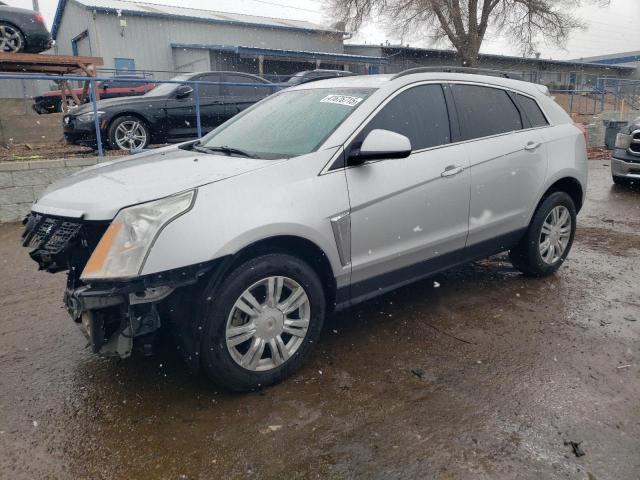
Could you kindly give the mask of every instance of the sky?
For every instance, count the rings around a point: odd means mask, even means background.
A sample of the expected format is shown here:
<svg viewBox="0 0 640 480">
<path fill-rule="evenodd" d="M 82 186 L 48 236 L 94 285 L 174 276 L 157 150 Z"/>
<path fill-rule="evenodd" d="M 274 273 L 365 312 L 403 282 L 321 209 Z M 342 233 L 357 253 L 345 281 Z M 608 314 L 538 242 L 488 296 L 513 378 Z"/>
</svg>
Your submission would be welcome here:
<svg viewBox="0 0 640 480">
<path fill-rule="evenodd" d="M 583 31 L 574 31 L 564 48 L 557 45 L 540 43 L 538 50 L 543 58 L 564 59 L 577 59 L 585 57 L 640 50 L 640 29 L 636 26 L 640 18 L 640 0 L 611 0 L 610 5 L 603 8 L 592 5 L 585 5 L 577 13 L 589 27 Z M 223 11 L 311 21 L 329 26 L 332 22 L 322 0 L 148 0 L 147 2 Z M 349 43 L 362 43 L 377 44 L 388 41 L 393 44 L 400 43 L 401 36 L 388 33 L 379 22 L 372 21 L 357 32 Z M 483 42 L 481 52 L 510 55 L 520 55 L 518 51 L 513 49 L 508 40 L 494 34 Z M 46 19 L 48 25 L 51 26 L 58 0 L 39 0 L 40 9 Z M 431 47 L 428 42 L 420 38 L 402 38 L 403 42 L 415 47 Z M 2 0 L 9 5 L 25 8 L 32 8 L 32 0 Z"/>
</svg>

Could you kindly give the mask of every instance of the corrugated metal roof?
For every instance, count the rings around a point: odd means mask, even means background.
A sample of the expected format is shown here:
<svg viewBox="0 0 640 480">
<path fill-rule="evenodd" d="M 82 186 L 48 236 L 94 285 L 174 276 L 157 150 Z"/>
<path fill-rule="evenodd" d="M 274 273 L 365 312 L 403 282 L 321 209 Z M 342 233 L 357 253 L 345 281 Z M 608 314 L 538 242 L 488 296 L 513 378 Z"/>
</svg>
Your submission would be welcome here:
<svg viewBox="0 0 640 480">
<path fill-rule="evenodd" d="M 268 57 L 301 58 L 307 60 L 321 60 L 356 63 L 387 64 L 389 59 L 382 57 L 368 56 L 348 54 L 333 52 L 316 52 L 300 50 L 292 50 L 251 47 L 235 45 L 205 44 L 172 43 L 171 48 L 194 49 L 204 49 L 230 52 L 238 54 L 264 55 Z"/>
<path fill-rule="evenodd" d="M 208 10 L 141 2 L 117 0 L 72 0 L 86 8 L 105 11 L 118 11 L 132 15 L 178 17 L 201 21 L 207 21 L 219 23 L 229 23 L 267 27 L 281 29 L 289 29 L 313 31 L 321 31 L 341 33 L 337 30 L 322 26 L 308 21 L 284 19 Z M 64 6 L 65 0 L 62 0 L 59 5 L 59 12 Z M 55 24 L 52 30 L 57 28 Z M 58 13 L 55 18 L 58 20 Z"/>
</svg>

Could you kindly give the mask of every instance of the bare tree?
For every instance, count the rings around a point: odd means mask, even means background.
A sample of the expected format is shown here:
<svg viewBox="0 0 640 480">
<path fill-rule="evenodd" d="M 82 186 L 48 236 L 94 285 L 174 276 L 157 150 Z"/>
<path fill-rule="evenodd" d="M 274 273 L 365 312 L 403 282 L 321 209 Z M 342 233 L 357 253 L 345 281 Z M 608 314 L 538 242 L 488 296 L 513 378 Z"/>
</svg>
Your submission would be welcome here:
<svg viewBox="0 0 640 480">
<path fill-rule="evenodd" d="M 537 38 L 542 36 L 547 40 L 563 45 L 572 29 L 583 27 L 582 22 L 572 13 L 583 4 L 583 0 L 331 0 L 333 14 L 355 32 L 367 19 L 378 17 L 384 20 L 389 30 L 402 36 L 409 34 L 426 36 L 432 43 L 447 41 L 457 50 L 462 66 L 476 66 L 480 48 L 489 28 L 494 31 L 512 40 L 523 54 L 530 54 L 534 52 Z M 591 3 L 607 4 L 607 0 L 584 0 Z"/>
</svg>

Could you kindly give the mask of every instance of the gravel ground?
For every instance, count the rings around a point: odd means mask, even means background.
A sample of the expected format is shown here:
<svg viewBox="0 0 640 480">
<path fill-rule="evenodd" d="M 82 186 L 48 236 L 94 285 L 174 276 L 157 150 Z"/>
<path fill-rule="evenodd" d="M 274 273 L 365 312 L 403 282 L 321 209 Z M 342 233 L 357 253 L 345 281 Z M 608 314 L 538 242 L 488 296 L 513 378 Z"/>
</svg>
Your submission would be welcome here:
<svg viewBox="0 0 640 480">
<path fill-rule="evenodd" d="M 290 380 L 261 392 L 243 395 L 222 393 L 202 378 L 189 375 L 169 342 L 156 357 L 135 357 L 124 361 L 99 359 L 84 348 L 85 340 L 61 307 L 65 276 L 40 273 L 19 244 L 20 226 L 0 225 L 0 260 L 5 279 L 0 286 L 0 477 L 15 479 L 104 479 L 329 478 L 538 479 L 637 480 L 640 476 L 640 260 L 640 193 L 611 185 L 607 160 L 593 160 L 590 166 L 590 188 L 571 256 L 557 275 L 544 279 L 528 279 L 515 272 L 502 256 L 459 268 L 389 294 L 332 317 L 311 362 Z"/>
</svg>

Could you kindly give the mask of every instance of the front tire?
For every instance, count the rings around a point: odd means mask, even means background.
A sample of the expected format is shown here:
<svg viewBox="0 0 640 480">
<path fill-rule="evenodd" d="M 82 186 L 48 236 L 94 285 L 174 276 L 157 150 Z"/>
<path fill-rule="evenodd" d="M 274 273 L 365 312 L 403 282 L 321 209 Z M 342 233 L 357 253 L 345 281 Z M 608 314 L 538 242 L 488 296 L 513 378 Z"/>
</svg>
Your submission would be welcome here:
<svg viewBox="0 0 640 480">
<path fill-rule="evenodd" d="M 133 152 L 142 150 L 148 146 L 150 142 L 150 130 L 144 121 L 137 117 L 127 115 L 116 118 L 111 124 L 108 131 L 109 144 L 112 148 Z"/>
<path fill-rule="evenodd" d="M 639 186 L 640 182 L 632 180 L 632 179 L 626 177 L 622 177 L 614 175 L 612 175 L 613 182 L 617 185 L 627 187 Z"/>
<path fill-rule="evenodd" d="M 205 372 L 216 384 L 235 391 L 249 391 L 277 383 L 294 373 L 309 356 L 319 337 L 323 325 L 326 308 L 322 284 L 316 272 L 305 262 L 288 254 L 274 253 L 260 256 L 237 266 L 217 289 L 210 285 L 204 292 L 204 331 L 201 350 L 201 358 Z"/>
<path fill-rule="evenodd" d="M 510 251 L 510 258 L 514 266 L 524 274 L 535 277 L 541 277 L 550 275 L 556 272 L 565 260 L 571 248 L 574 239 L 576 227 L 576 208 L 572 199 L 566 192 L 554 192 L 543 201 L 536 211 L 524 236 L 516 247 Z"/>
</svg>

